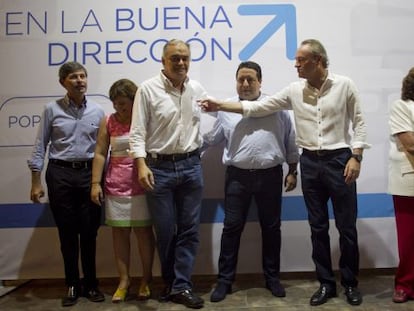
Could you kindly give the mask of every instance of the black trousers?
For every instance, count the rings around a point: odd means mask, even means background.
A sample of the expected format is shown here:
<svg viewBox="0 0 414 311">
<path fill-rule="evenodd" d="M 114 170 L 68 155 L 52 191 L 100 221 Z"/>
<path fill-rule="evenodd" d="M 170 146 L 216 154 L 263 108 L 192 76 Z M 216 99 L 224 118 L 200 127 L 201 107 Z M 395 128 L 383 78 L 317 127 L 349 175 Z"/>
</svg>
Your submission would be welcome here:
<svg viewBox="0 0 414 311">
<path fill-rule="evenodd" d="M 282 165 L 271 168 L 259 170 L 245 170 L 230 166 L 226 169 L 225 192 L 225 201 L 224 208 L 225 212 L 224 225 L 221 238 L 221 247 L 219 259 L 219 267 L 218 282 L 231 284 L 235 279 L 241 235 L 243 231 L 251 204 L 253 197 L 256 203 L 261 228 L 262 242 L 262 264 L 265 280 L 270 285 L 279 280 L 280 264 L 281 232 L 281 207 L 282 185 L 283 176 Z"/>
<path fill-rule="evenodd" d="M 46 180 L 50 205 L 51 210 L 59 232 L 60 244 L 64 262 L 66 286 L 80 286 L 81 284 L 78 264 L 80 253 L 83 275 L 83 280 L 82 285 L 87 289 L 96 287 L 98 283 L 96 276 L 96 239 L 101 217 L 101 207 L 94 204 L 90 199 L 91 168 L 83 168 L 79 169 L 59 166 L 58 164 L 49 163 L 46 173 Z"/>
<path fill-rule="evenodd" d="M 319 155 L 303 151 L 300 159 L 303 195 L 308 211 L 308 218 L 311 230 L 312 250 L 312 257 L 315 264 L 317 277 L 320 283 L 334 287 L 335 279 L 332 268 L 329 229 L 328 200 L 331 199 L 336 227 L 339 233 L 339 242 L 340 252 L 339 267 L 341 275 L 341 285 L 346 286 L 358 286 L 357 276 L 359 268 L 359 255 L 357 231 L 356 227 L 357 209 L 356 182 L 349 185 L 345 183 L 343 174 L 345 166 L 351 155 L 351 150 L 346 148 L 325 154 Z"/>
</svg>

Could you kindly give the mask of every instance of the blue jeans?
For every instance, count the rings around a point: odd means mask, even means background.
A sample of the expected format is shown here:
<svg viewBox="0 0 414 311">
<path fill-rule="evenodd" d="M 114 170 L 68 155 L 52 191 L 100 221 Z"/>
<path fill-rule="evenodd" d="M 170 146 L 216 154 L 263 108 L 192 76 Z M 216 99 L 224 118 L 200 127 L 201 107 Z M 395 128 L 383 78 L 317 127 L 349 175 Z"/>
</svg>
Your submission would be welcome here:
<svg viewBox="0 0 414 311">
<path fill-rule="evenodd" d="M 359 254 L 356 224 L 357 216 L 356 182 L 346 185 L 343 174 L 345 166 L 351 155 L 351 149 L 339 149 L 335 152 L 322 156 L 314 155 L 304 151 L 301 156 L 300 161 L 303 193 L 308 212 L 308 218 L 311 230 L 312 250 L 312 257 L 316 267 L 316 273 L 320 283 L 333 287 L 335 286 L 335 278 L 332 269 L 329 230 L 328 200 L 331 199 L 336 227 L 339 233 L 339 241 L 340 253 L 339 267 L 341 275 L 341 283 L 345 286 L 357 286 L 358 282 L 356 277 L 359 269 Z"/>
<path fill-rule="evenodd" d="M 154 190 L 147 193 L 147 201 L 154 224 L 157 240 L 157 245 L 161 266 L 161 272 L 165 283 L 171 286 L 171 294 L 175 294 L 192 288 L 191 277 L 195 258 L 199 243 L 199 230 L 203 183 L 201 163 L 199 155 L 194 155 L 189 158 L 177 161 L 166 161 L 147 158 L 147 162 L 154 175 L 155 183 Z"/>
<path fill-rule="evenodd" d="M 254 197 L 257 207 L 259 220 L 261 225 L 262 245 L 262 265 L 265 278 L 267 283 L 271 284 L 279 280 L 280 264 L 281 233 L 280 229 L 281 223 L 281 202 L 283 174 L 281 165 L 272 168 L 259 170 L 247 170 L 229 166 L 226 171 L 225 190 L 225 203 L 224 208 L 225 212 L 224 225 L 221 238 L 221 249 L 219 259 L 219 267 L 218 282 L 230 284 L 234 281 L 235 277 L 241 236 L 252 200 Z"/>
</svg>

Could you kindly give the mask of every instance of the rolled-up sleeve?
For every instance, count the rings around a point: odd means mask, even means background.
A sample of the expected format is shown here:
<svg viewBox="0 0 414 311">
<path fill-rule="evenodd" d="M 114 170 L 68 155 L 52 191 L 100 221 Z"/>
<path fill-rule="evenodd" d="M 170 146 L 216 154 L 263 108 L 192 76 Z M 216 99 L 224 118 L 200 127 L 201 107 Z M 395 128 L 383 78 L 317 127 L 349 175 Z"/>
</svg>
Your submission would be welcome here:
<svg viewBox="0 0 414 311">
<path fill-rule="evenodd" d="M 358 148 L 366 149 L 372 146 L 366 142 L 367 138 L 367 134 L 366 125 L 363 115 L 360 102 L 360 98 L 357 91 L 355 86 L 351 80 L 349 83 L 349 91 L 348 110 L 349 116 L 352 121 L 352 126 L 354 134 L 352 140 L 351 145 L 353 149 Z"/>
<path fill-rule="evenodd" d="M 146 100 L 142 88 L 139 88 L 135 96 L 132 114 L 130 133 L 129 143 L 130 147 L 129 155 L 133 158 L 146 158 L 146 141 L 148 113 L 147 101 Z"/>
<path fill-rule="evenodd" d="M 49 144 L 51 132 L 51 122 L 49 113 L 50 111 L 46 106 L 42 114 L 37 134 L 32 151 L 31 157 L 27 162 L 28 166 L 31 171 L 43 171 L 44 161 L 48 144 Z"/>
</svg>

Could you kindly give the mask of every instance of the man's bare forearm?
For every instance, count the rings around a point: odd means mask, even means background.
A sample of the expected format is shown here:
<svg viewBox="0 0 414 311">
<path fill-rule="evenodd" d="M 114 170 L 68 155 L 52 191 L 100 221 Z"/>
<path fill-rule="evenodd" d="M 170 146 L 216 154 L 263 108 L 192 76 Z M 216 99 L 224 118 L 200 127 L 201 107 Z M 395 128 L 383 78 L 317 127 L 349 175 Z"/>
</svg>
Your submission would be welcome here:
<svg viewBox="0 0 414 311">
<path fill-rule="evenodd" d="M 225 111 L 230 112 L 243 114 L 243 107 L 241 103 L 239 102 L 220 102 L 219 109 L 221 111 Z"/>
<path fill-rule="evenodd" d="M 220 101 L 212 99 L 204 99 L 199 101 L 199 104 L 203 110 L 207 112 L 220 111 L 224 111 L 243 114 L 243 107 L 241 103 L 239 102 L 228 102 Z"/>
</svg>

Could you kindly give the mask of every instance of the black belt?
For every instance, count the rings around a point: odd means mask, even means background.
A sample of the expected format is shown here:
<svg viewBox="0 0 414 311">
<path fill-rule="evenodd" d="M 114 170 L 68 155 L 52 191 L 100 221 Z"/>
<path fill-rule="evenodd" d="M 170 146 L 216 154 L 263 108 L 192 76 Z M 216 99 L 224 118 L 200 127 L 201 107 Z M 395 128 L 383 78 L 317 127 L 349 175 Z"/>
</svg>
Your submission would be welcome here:
<svg viewBox="0 0 414 311">
<path fill-rule="evenodd" d="M 55 164 L 59 166 L 71 168 L 76 169 L 84 169 L 91 168 L 92 166 L 92 158 L 91 160 L 83 161 L 68 161 L 56 159 L 49 159 L 49 163 Z"/>
<path fill-rule="evenodd" d="M 321 157 L 334 155 L 342 153 L 350 149 L 348 148 L 343 148 L 331 150 L 310 150 L 303 148 L 303 154 L 305 154 L 313 156 Z"/>
<path fill-rule="evenodd" d="M 199 149 L 196 149 L 192 151 L 187 153 L 171 154 L 157 154 L 149 153 L 150 158 L 159 160 L 164 161 L 178 161 L 186 159 L 196 155 L 199 155 L 200 153 Z"/>
<path fill-rule="evenodd" d="M 229 167 L 228 165 L 228 169 L 238 171 L 245 173 L 261 172 L 265 172 L 277 169 L 281 167 L 281 165 L 279 165 L 264 169 L 242 169 L 235 166 L 230 165 Z"/>
</svg>

